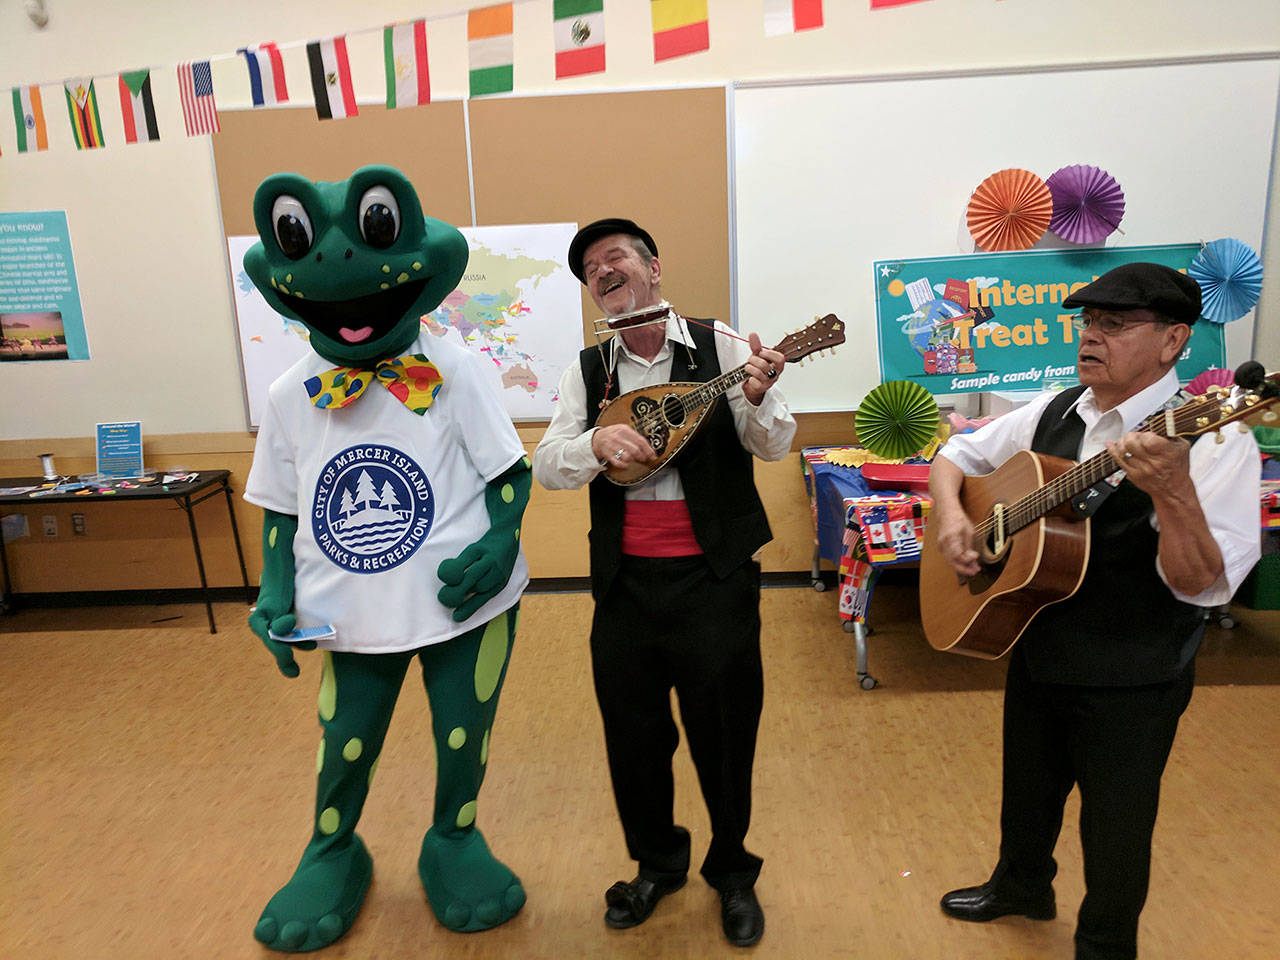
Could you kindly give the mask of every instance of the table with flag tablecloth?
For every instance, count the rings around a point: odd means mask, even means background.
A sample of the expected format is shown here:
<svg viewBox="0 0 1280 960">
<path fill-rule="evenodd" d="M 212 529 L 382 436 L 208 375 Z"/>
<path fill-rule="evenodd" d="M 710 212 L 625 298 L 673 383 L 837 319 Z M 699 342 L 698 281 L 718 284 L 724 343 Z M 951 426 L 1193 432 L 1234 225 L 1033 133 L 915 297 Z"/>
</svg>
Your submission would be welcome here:
<svg viewBox="0 0 1280 960">
<path fill-rule="evenodd" d="M 807 447 L 802 452 L 802 463 L 816 530 L 812 577 L 815 589 L 824 589 L 818 565 L 823 558 L 838 565 L 839 616 L 846 630 L 855 634 L 858 680 L 864 689 L 872 689 L 877 682 L 867 671 L 868 606 L 877 576 L 884 567 L 918 561 L 931 500 L 925 495 L 908 491 L 872 490 L 858 468 L 831 461 L 851 458 L 842 455 L 858 449 L 847 447 Z"/>
</svg>

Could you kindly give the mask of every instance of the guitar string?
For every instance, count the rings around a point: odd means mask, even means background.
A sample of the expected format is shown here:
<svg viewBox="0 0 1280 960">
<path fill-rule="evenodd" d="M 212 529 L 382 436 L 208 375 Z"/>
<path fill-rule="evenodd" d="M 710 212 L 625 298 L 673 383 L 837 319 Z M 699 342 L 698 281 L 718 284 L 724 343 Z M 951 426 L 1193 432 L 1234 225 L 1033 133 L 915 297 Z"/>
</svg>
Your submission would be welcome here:
<svg viewBox="0 0 1280 960">
<path fill-rule="evenodd" d="M 1122 467 L 1109 452 L 1104 450 L 1088 460 L 1076 465 L 1042 487 L 1013 503 L 1006 510 L 1006 534 L 1014 533 L 1080 492 Z M 1197 401 L 1174 410 L 1174 437 L 1193 424 L 1205 403 Z M 1161 412 L 1150 416 L 1135 432 L 1142 433 L 1150 432 L 1165 437 L 1165 414 Z M 988 517 L 975 526 L 975 535 L 984 535 L 995 527 L 994 517 Z M 1217 407 L 1217 400 L 1211 400 L 1210 406 Z"/>
</svg>

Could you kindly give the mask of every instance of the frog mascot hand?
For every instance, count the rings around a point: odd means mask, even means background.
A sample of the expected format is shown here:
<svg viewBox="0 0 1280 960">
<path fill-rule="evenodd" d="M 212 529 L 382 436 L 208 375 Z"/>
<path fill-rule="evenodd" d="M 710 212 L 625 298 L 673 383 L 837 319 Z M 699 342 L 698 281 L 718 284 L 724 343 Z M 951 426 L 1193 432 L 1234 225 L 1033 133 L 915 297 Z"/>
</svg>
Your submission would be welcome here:
<svg viewBox="0 0 1280 960">
<path fill-rule="evenodd" d="M 264 566 L 258 604 L 249 621 L 287 677 L 299 674 L 291 644 L 272 638 L 300 627 L 333 624 L 335 636 L 318 641 L 323 661 L 318 710 L 322 727 L 313 833 L 294 875 L 266 906 L 253 935 L 273 949 L 295 952 L 319 949 L 339 939 L 354 922 L 370 882 L 373 861 L 355 830 L 405 673 L 417 657 L 430 703 L 437 758 L 437 783 L 432 823 L 423 840 L 418 870 L 429 904 L 440 922 L 454 931 L 484 930 L 505 922 L 522 908 L 526 895 L 517 877 L 490 853 L 475 823 L 491 728 L 514 637 L 518 603 L 529 576 L 518 538 L 532 478 L 523 446 L 477 358 L 460 346 L 422 333 L 420 319 L 456 287 L 469 257 L 466 241 L 454 227 L 423 215 L 414 187 L 395 169 L 371 165 L 339 183 L 313 183 L 295 174 L 273 174 L 255 192 L 254 215 L 260 240 L 245 255 L 245 270 L 276 311 L 306 326 L 312 350 L 271 385 L 244 497 L 264 509 Z"/>
</svg>

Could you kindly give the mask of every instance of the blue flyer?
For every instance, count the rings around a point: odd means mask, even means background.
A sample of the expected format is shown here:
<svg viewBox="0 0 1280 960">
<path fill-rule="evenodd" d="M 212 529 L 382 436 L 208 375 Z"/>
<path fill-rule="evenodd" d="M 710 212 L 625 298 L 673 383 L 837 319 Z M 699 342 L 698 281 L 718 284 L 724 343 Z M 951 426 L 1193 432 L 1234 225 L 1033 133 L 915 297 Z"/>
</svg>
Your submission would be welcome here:
<svg viewBox="0 0 1280 960">
<path fill-rule="evenodd" d="M 96 424 L 96 452 L 98 473 L 107 477 L 137 477 L 143 474 L 141 421 L 112 422 Z"/>
</svg>

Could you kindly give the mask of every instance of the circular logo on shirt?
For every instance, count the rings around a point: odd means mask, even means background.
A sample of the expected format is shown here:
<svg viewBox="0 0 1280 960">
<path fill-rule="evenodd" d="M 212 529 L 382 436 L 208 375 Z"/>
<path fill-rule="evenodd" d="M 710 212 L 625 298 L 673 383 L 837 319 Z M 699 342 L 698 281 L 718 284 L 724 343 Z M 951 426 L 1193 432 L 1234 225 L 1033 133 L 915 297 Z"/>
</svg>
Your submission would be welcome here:
<svg viewBox="0 0 1280 960">
<path fill-rule="evenodd" d="M 434 498 L 424 470 L 403 452 L 383 445 L 371 444 L 350 447 L 333 457 L 321 470 L 316 486 L 311 516 L 314 539 L 323 554 L 333 563 L 354 573 L 373 574 L 396 567 L 415 553 L 429 533 L 434 518 Z"/>
</svg>

